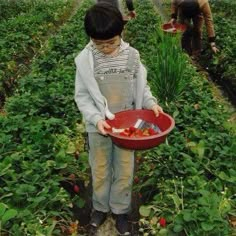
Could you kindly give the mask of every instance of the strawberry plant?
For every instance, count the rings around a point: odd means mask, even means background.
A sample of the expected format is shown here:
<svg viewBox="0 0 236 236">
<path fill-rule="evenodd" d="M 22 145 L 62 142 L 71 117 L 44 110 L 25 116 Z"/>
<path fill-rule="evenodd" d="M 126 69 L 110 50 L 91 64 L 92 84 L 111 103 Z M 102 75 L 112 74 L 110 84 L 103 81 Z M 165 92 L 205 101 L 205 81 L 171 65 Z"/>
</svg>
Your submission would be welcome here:
<svg viewBox="0 0 236 236">
<path fill-rule="evenodd" d="M 81 115 L 76 107 L 73 99 L 74 93 L 74 58 L 88 41 L 83 29 L 83 20 L 86 9 L 90 6 L 91 1 L 83 1 L 76 15 L 65 24 L 62 30 L 49 39 L 32 62 L 30 73 L 20 79 L 14 95 L 8 98 L 4 108 L 4 115 L 0 115 L 0 168 L 1 172 L 0 191 L 1 200 L 0 207 L 1 234 L 12 235 L 76 235 L 81 226 L 73 211 L 76 207 L 80 213 L 86 202 L 86 190 L 89 183 L 88 154 L 85 150 L 84 129 Z M 165 104 L 165 97 L 160 97 L 160 101 L 165 111 L 173 116 L 176 122 L 176 127 L 163 144 L 151 150 L 138 153 L 136 161 L 137 167 L 134 180 L 134 188 L 142 202 L 140 209 L 141 218 L 139 222 L 141 235 L 228 235 L 233 234 L 232 220 L 235 215 L 235 187 L 236 175 L 234 166 L 235 152 L 235 130 L 229 126 L 229 113 L 222 104 L 213 97 L 208 81 L 185 61 L 177 63 L 186 63 L 186 69 L 182 79 L 189 84 L 175 97 L 175 101 L 169 101 Z M 162 36 L 159 32 L 161 21 L 150 1 L 143 0 L 137 2 L 138 19 L 126 24 L 126 36 L 133 46 L 139 50 L 150 76 L 148 79 L 152 90 L 156 93 L 153 81 L 156 72 L 156 64 L 159 60 L 157 48 L 161 48 L 163 56 L 167 47 L 158 44 L 164 44 Z M 8 65 L 10 69 L 14 70 L 15 65 L 12 61 Z"/>
<path fill-rule="evenodd" d="M 187 85 L 188 81 L 186 78 L 185 72 L 188 65 L 188 59 L 182 52 L 181 48 L 179 47 L 180 43 L 180 38 L 178 34 L 175 37 L 162 32 L 160 23 L 160 19 L 153 10 L 153 5 L 147 4 L 148 8 L 144 9 L 140 6 L 142 13 L 135 21 L 129 23 L 127 33 L 126 31 L 126 36 L 131 42 L 135 48 L 139 49 L 141 53 L 141 57 L 144 61 L 144 63 L 147 67 L 148 71 L 148 79 L 152 88 L 153 93 L 158 97 L 161 102 L 169 102 L 176 99 Z M 145 27 L 142 23 L 146 21 L 150 23 L 149 27 Z M 150 44 L 144 44 L 147 40 Z M 139 8 L 139 3 L 137 7 Z"/>
<path fill-rule="evenodd" d="M 162 96 L 158 97 L 165 111 L 173 115 L 176 122 L 176 128 L 169 136 L 166 143 L 141 154 L 145 160 L 139 165 L 136 176 L 140 181 L 134 185 L 135 191 L 142 193 L 143 204 L 140 208 L 140 230 L 143 235 L 228 235 L 233 232 L 228 218 L 235 213 L 235 200 L 234 195 L 236 174 L 233 167 L 233 162 L 235 150 L 235 130 L 227 130 L 227 119 L 231 114 L 213 98 L 209 84 L 205 78 L 197 74 L 194 67 L 189 65 L 186 57 L 182 57 L 186 64 L 182 80 L 187 84 L 174 102 L 165 103 L 166 98 Z M 157 32 L 161 24 L 159 17 L 155 15 L 152 4 L 148 9 L 150 3 L 145 2 L 145 9 L 142 2 L 138 4 L 139 13 L 138 26 L 134 26 L 137 22 L 130 23 L 130 32 L 137 32 L 135 28 L 144 29 L 138 31 L 139 36 L 135 37 L 131 33 L 126 34 L 134 45 L 138 47 L 150 74 L 154 71 L 158 73 L 155 69 L 158 61 L 158 57 L 163 58 L 162 53 L 155 49 L 162 47 L 167 62 L 170 54 L 166 45 L 157 45 L 165 43 Z M 160 221 L 163 217 L 166 221 L 166 228 L 161 228 Z M 152 90 L 156 91 L 151 76 L 149 80 Z M 144 42 L 142 38 L 146 38 L 149 43 Z M 154 31 L 157 37 L 152 36 Z M 147 16 L 147 11 L 152 19 Z M 180 45 L 176 42 L 176 47 Z"/>
<path fill-rule="evenodd" d="M 5 213 L 12 209 L 17 211 L 17 215 L 13 215 L 1 225 L 1 232 L 17 235 L 60 235 L 77 230 L 77 223 L 70 224 L 74 222 L 72 209 L 74 204 L 81 208 L 84 204 L 82 193 L 83 187 L 76 182 L 88 182 L 88 170 L 87 155 L 84 151 L 83 142 L 83 130 L 81 126 L 81 115 L 73 104 L 74 78 L 74 52 L 82 48 L 81 43 L 88 39 L 81 33 L 81 37 L 71 33 L 75 31 L 82 32 L 82 26 L 83 16 L 87 6 L 86 4 L 78 11 L 77 16 L 68 23 L 59 34 L 50 39 L 48 43 L 33 62 L 31 73 L 21 78 L 14 96 L 10 97 L 5 105 L 5 116 L 0 115 L 0 125 L 1 131 L 0 140 L 1 178 L 0 187 L 1 203 L 8 207 Z M 61 185 L 73 172 L 76 176 L 76 181 L 71 185 L 76 184 L 76 195 L 72 195 Z M 49 72 L 43 68 L 42 60 L 46 66 L 47 62 L 51 67 Z M 53 57 L 53 63 L 49 64 Z"/>
<path fill-rule="evenodd" d="M 234 23 L 236 18 L 234 12 L 236 8 L 236 2 L 227 0 L 218 2 L 219 1 L 211 0 L 210 3 L 212 10 L 213 17 L 214 21 L 214 25 L 216 33 L 216 43 L 219 50 L 218 54 L 213 55 L 210 49 L 207 41 L 204 41 L 204 50 L 200 60 L 200 64 L 208 70 L 212 79 L 219 84 L 229 97 L 232 102 L 235 103 L 236 85 L 236 80 L 235 76 L 236 72 L 235 66 L 236 44 L 234 39 L 235 37 L 236 27 Z"/>
<path fill-rule="evenodd" d="M 17 79 L 28 72 L 32 59 L 43 45 L 50 34 L 54 33 L 57 29 L 59 24 L 62 24 L 66 18 L 72 6 L 72 1 L 63 0 L 59 1 L 48 1 L 50 2 L 41 1 L 33 2 L 21 0 L 22 1 L 7 1 L 6 6 L 0 4 L 4 13 L 5 7 L 10 9 L 6 10 L 10 14 L 12 8 L 16 11 L 18 5 L 23 7 L 18 9 L 21 14 L 12 14 L 12 18 L 9 15 L 9 19 L 2 20 L 0 24 L 1 29 L 0 52 L 0 99 L 1 97 L 0 107 L 2 107 L 7 96 L 11 95 L 13 89 L 12 87 L 16 85 Z M 8 31 L 10 27 L 11 31 Z"/>
</svg>

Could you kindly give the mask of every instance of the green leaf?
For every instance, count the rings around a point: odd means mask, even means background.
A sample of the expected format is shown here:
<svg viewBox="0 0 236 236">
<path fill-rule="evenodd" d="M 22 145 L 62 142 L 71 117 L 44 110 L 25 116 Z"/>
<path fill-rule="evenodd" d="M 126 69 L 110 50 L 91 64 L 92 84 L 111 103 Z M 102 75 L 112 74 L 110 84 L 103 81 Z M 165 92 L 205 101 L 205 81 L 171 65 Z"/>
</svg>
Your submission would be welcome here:
<svg viewBox="0 0 236 236">
<path fill-rule="evenodd" d="M 202 221 L 201 226 L 204 230 L 205 231 L 212 231 L 210 230 L 214 229 L 214 225 L 209 222 L 203 222 Z"/>
<path fill-rule="evenodd" d="M 0 217 L 3 216 L 3 215 L 6 210 L 7 206 L 5 204 L 1 203 L 0 204 Z"/>
<path fill-rule="evenodd" d="M 174 202 L 176 208 L 180 208 L 178 207 L 181 205 L 182 201 L 177 194 L 169 194 L 168 196 L 172 198 Z"/>
<path fill-rule="evenodd" d="M 221 178 L 223 180 L 228 180 L 229 178 L 228 174 L 227 176 L 225 172 L 221 171 L 218 176 L 220 177 L 218 178 Z"/>
<path fill-rule="evenodd" d="M 20 195 L 24 195 L 35 192 L 36 191 L 36 187 L 32 185 L 28 184 L 20 184 L 17 189 L 16 192 L 16 193 Z"/>
<path fill-rule="evenodd" d="M 181 225 L 177 225 L 179 224 L 175 225 L 174 226 L 173 231 L 177 233 L 181 232 L 183 230 L 183 226 Z"/>
<path fill-rule="evenodd" d="M 85 200 L 81 198 L 80 198 L 77 205 L 78 205 L 79 208 L 83 208 L 85 205 Z"/>
<path fill-rule="evenodd" d="M 55 169 L 65 169 L 66 168 L 68 164 L 67 163 L 63 163 L 57 162 L 59 163 L 56 163 Z"/>
<path fill-rule="evenodd" d="M 173 114 L 173 118 L 175 118 L 179 115 L 179 111 L 177 110 L 175 110 Z"/>
<path fill-rule="evenodd" d="M 57 163 L 53 160 L 47 160 L 46 162 L 46 166 L 49 167 L 54 167 L 56 164 Z"/>
<path fill-rule="evenodd" d="M 82 197 L 76 196 L 73 198 L 73 202 L 77 207 L 82 208 L 84 207 L 85 203 L 84 199 L 80 198 Z"/>
<path fill-rule="evenodd" d="M 148 206 L 149 207 L 145 206 L 141 206 L 139 209 L 139 211 L 140 215 L 144 217 L 148 217 L 149 216 L 151 212 L 151 208 Z"/>
<path fill-rule="evenodd" d="M 195 142 L 191 142 L 193 141 L 189 142 L 186 144 L 186 147 L 191 147 L 189 148 L 193 147 L 194 149 L 197 145 L 197 143 Z"/>
<path fill-rule="evenodd" d="M 202 158 L 203 158 L 205 151 L 205 143 L 202 139 L 197 146 L 197 152 L 199 157 Z"/>
<path fill-rule="evenodd" d="M 7 174 L 7 173 L 9 169 L 10 167 L 11 169 L 12 164 L 8 164 L 7 166 L 1 166 L 1 171 L 0 176 L 2 176 L 6 174 Z M 3 165 L 3 164 L 2 163 L 2 165 Z"/>
<path fill-rule="evenodd" d="M 177 215 L 175 219 L 175 223 L 180 225 L 184 223 L 182 214 L 178 214 L 180 215 Z"/>
<path fill-rule="evenodd" d="M 162 229 L 160 230 L 158 235 L 163 236 L 167 236 L 168 234 L 168 230 L 166 229 Z"/>
<path fill-rule="evenodd" d="M 53 221 L 51 226 L 47 229 L 47 235 L 50 236 L 53 234 L 53 230 L 54 230 L 57 223 L 57 221 Z"/>
<path fill-rule="evenodd" d="M 76 152 L 76 148 L 74 143 L 73 142 L 69 142 L 68 145 L 66 152 L 68 154 L 72 154 Z"/>
<path fill-rule="evenodd" d="M 184 211 L 183 214 L 183 218 L 186 222 L 190 222 L 192 219 L 192 215 L 190 211 Z"/>
<path fill-rule="evenodd" d="M 17 215 L 17 211 L 14 209 L 10 209 L 6 211 L 2 217 L 2 219 L 1 220 L 3 225 L 8 221 L 13 218 Z"/>
<path fill-rule="evenodd" d="M 231 209 L 231 205 L 229 200 L 227 199 L 225 199 L 221 201 L 219 206 L 219 210 L 221 214 L 225 216 L 225 214 L 229 212 Z"/>
</svg>

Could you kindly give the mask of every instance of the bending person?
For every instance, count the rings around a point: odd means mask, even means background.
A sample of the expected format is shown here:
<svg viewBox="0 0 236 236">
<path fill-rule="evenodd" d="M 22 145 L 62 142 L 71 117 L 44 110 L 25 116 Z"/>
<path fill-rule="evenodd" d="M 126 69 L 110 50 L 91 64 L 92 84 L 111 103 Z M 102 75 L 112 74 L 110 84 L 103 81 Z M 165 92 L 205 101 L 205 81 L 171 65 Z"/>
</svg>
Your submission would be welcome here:
<svg viewBox="0 0 236 236">
<path fill-rule="evenodd" d="M 208 0 L 172 0 L 171 7 L 171 18 L 170 23 L 174 24 L 179 16 L 179 22 L 186 25 L 187 27 L 186 31 L 182 34 L 182 48 L 190 55 L 199 56 L 202 48 L 202 34 L 203 24 L 205 20 L 205 22 L 208 38 L 211 48 L 214 53 L 218 52 L 215 41 L 215 34 L 212 15 L 210 6 Z"/>
</svg>

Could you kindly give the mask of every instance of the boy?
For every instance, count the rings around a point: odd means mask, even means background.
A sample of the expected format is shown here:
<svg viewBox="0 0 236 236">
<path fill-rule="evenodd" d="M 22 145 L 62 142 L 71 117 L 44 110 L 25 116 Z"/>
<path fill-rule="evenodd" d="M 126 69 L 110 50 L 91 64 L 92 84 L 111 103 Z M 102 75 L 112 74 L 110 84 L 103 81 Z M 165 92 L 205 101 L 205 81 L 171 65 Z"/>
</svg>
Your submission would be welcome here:
<svg viewBox="0 0 236 236">
<path fill-rule="evenodd" d="M 99 3 L 93 6 L 87 11 L 84 22 L 86 32 L 91 40 L 75 59 L 76 67 L 75 96 L 76 103 L 84 118 L 89 140 L 89 162 L 91 167 L 93 192 L 93 211 L 91 217 L 90 225 L 97 228 L 105 221 L 107 214 L 111 211 L 116 221 L 116 229 L 120 235 L 130 235 L 130 231 L 127 216 L 131 209 L 131 204 L 132 184 L 134 165 L 134 151 L 120 148 L 113 144 L 109 136 L 106 136 L 106 129 L 110 127 L 104 119 L 110 117 L 108 108 L 114 113 L 124 110 L 145 108 L 150 109 L 158 116 L 159 112 L 162 112 L 162 108 L 156 104 L 156 100 L 152 95 L 146 81 L 146 70 L 140 61 L 139 55 L 138 51 L 131 47 L 121 39 L 121 35 L 124 25 L 121 13 L 117 8 L 109 4 Z"/>
</svg>

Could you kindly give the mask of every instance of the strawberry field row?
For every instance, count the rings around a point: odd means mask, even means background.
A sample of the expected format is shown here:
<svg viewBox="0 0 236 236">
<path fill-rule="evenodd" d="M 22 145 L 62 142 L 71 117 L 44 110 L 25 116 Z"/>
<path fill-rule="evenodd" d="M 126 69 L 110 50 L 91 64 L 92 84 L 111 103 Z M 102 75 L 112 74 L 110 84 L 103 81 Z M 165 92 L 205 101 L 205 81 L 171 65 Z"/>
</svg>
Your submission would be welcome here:
<svg viewBox="0 0 236 236">
<path fill-rule="evenodd" d="M 61 187 L 61 182 L 66 181 L 72 184 L 80 175 L 81 179 L 88 178 L 86 174 L 87 164 L 86 154 L 78 153 L 83 151 L 83 140 L 80 136 L 82 131 L 79 124 L 81 117 L 76 108 L 73 101 L 74 83 L 74 56 L 85 44 L 87 40 L 83 32 L 82 23 L 85 9 L 89 6 L 85 4 L 81 6 L 76 15 L 53 37 L 48 40 L 48 44 L 41 50 L 33 62 L 31 72 L 20 79 L 15 94 L 8 99 L 5 105 L 5 115 L 0 115 L 0 125 L 1 129 L 0 140 L 0 166 L 1 172 L 0 193 L 1 197 L 0 210 L 1 231 L 2 235 L 64 235 L 77 227 L 72 222 L 72 204 L 82 207 L 85 201 L 77 193 L 80 186 L 74 187 L 75 192 L 71 195 Z M 78 154 L 80 157 L 77 161 Z"/>
<path fill-rule="evenodd" d="M 140 51 L 141 57 L 148 69 L 149 74 L 148 78 L 153 92 L 158 98 L 165 111 L 173 116 L 176 122 L 176 128 L 168 138 L 168 142 L 147 152 L 137 153 L 139 166 L 136 175 L 136 182 L 135 189 L 142 195 L 143 205 L 140 209 L 142 217 L 140 221 L 140 230 L 145 235 L 231 235 L 233 230 L 231 223 L 236 213 L 235 189 L 236 173 L 234 163 L 236 148 L 235 128 L 233 121 L 229 122 L 230 110 L 213 97 L 211 86 L 204 76 L 197 73 L 195 68 L 189 63 L 187 58 L 183 57 L 185 65 L 182 75 L 184 89 L 173 101 L 166 103 L 166 98 L 157 89 L 156 83 L 165 79 L 168 72 L 173 70 L 177 72 L 179 62 L 174 59 L 172 50 L 179 53 L 174 47 L 169 48 L 166 44 L 179 39 L 169 39 L 169 35 L 163 35 L 160 29 L 162 22 L 150 1 L 144 1 L 136 0 L 138 18 L 126 27 L 127 40 Z M 160 77 L 157 68 L 162 70 L 159 66 L 160 62 L 166 69 Z M 158 223 L 164 218 L 167 223 L 165 229 Z M 176 82 L 173 75 L 169 80 L 169 85 Z M 163 57 L 163 50 L 166 50 L 165 57 Z M 167 90 L 168 86 L 162 89 Z M 159 60 L 160 56 L 163 61 Z"/>
<path fill-rule="evenodd" d="M 160 32 L 160 19 L 149 0 L 139 0 L 135 2 L 138 18 L 127 24 L 125 33 L 127 41 L 140 51 L 141 57 L 148 70 L 148 78 L 152 91 L 158 98 L 165 111 L 175 117 L 176 127 L 165 144 L 146 152 L 137 153 L 138 169 L 136 173 L 134 190 L 139 191 L 143 204 L 140 209 L 140 235 L 229 235 L 232 231 L 229 222 L 231 216 L 235 215 L 235 187 L 236 175 L 234 167 L 235 139 L 235 128 L 227 121 L 230 115 L 222 104 L 214 99 L 208 81 L 197 73 L 179 49 L 178 38 L 169 39 Z M 89 178 L 87 154 L 84 149 L 82 118 L 73 101 L 75 68 L 74 59 L 77 54 L 88 42 L 83 29 L 83 20 L 85 11 L 91 3 L 85 0 L 77 13 L 48 43 L 33 61 L 30 73 L 19 80 L 16 92 L 5 104 L 5 115 L 0 116 L 0 166 L 1 172 L 0 193 L 1 197 L 0 210 L 1 230 L 3 235 L 72 235 L 79 227 L 72 213 L 72 206 L 83 207 L 85 203 L 82 190 L 86 185 L 73 185 L 78 179 L 87 184 Z M 171 70 L 178 70 L 179 63 L 184 65 L 182 85 L 178 91 L 171 89 L 176 95 L 169 99 L 160 95 L 157 82 L 163 77 L 167 79 L 168 69 L 159 71 L 161 64 L 158 55 L 175 65 L 169 56 L 174 54 L 166 49 L 179 53 L 177 67 L 171 66 Z M 66 181 L 74 192 L 70 195 L 59 183 Z M 169 83 L 174 82 L 171 76 Z M 162 45 L 172 45 L 167 47 Z"/>
<path fill-rule="evenodd" d="M 73 4 L 72 0 L 62 0 L 58 1 L 40 1 L 33 4 L 32 1 L 24 4 L 24 12 L 18 14 L 14 11 L 15 14 L 11 16 L 11 18 L 1 20 L 0 25 L 1 30 L 0 35 L 1 39 L 0 44 L 0 107 L 2 107 L 7 96 L 11 94 L 13 87 L 17 82 L 18 77 L 26 73 L 29 69 L 31 61 L 40 48 L 42 48 L 45 41 L 49 35 L 56 31 L 58 27 L 68 16 Z M 14 7 L 14 3 L 10 1 L 9 5 Z M 12 8 L 7 8 L 10 13 Z M 5 8 L 1 5 L 3 12 Z"/>
<path fill-rule="evenodd" d="M 206 67 L 212 75 L 213 79 L 221 85 L 225 90 L 228 94 L 231 100 L 235 105 L 236 93 L 236 69 L 235 65 L 236 47 L 235 39 L 236 29 L 235 21 L 236 19 L 235 13 L 236 7 L 236 2 L 227 0 L 221 1 L 211 0 L 210 3 L 212 7 L 213 16 L 215 25 L 216 35 L 216 41 L 218 46 L 220 50 L 216 55 L 212 55 L 209 51 L 203 55 L 201 60 L 201 64 Z"/>
</svg>

